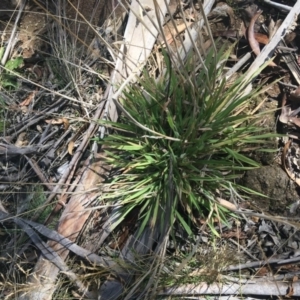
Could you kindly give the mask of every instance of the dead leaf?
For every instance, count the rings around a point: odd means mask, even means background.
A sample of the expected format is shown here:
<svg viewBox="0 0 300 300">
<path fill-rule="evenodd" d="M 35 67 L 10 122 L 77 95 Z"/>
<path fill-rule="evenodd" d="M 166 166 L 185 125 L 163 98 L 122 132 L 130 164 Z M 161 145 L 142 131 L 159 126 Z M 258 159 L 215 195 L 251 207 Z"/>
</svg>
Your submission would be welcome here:
<svg viewBox="0 0 300 300">
<path fill-rule="evenodd" d="M 300 96 L 300 86 L 294 90 L 290 93 L 289 100 L 296 101 L 298 100 L 299 102 Z"/>
<path fill-rule="evenodd" d="M 21 133 L 20 133 L 15 143 L 15 146 L 19 147 L 23 147 L 28 145 L 28 140 L 26 138 L 26 134 L 27 133 L 23 132 Z"/>
<path fill-rule="evenodd" d="M 37 125 L 36 128 L 39 133 L 42 133 L 43 131 L 42 127 L 39 125 Z"/>
<path fill-rule="evenodd" d="M 269 39 L 267 35 L 259 33 L 254 33 L 254 36 L 257 41 L 261 44 L 266 45 L 269 43 Z"/>
<path fill-rule="evenodd" d="M 69 121 L 65 118 L 59 118 L 61 119 L 56 119 L 46 120 L 44 121 L 48 124 L 57 125 L 62 124 L 64 125 L 64 129 L 67 130 L 69 127 Z"/>
<path fill-rule="evenodd" d="M 296 117 L 290 117 L 289 119 L 289 123 L 290 122 L 294 124 L 299 127 L 300 127 L 300 119 L 299 119 Z"/>
<path fill-rule="evenodd" d="M 299 186 L 300 186 L 300 178 L 296 178 L 288 169 L 286 165 L 286 156 L 289 148 L 292 141 L 293 140 L 289 140 L 285 145 L 283 149 L 282 155 L 281 158 L 282 165 L 284 169 L 290 178 Z"/>
<path fill-rule="evenodd" d="M 236 229 L 238 230 L 234 230 L 229 232 L 225 232 L 221 234 L 221 237 L 224 238 L 235 238 L 240 240 L 242 239 L 246 239 L 247 237 L 247 236 L 243 231 L 242 233 L 241 229 Z"/>
<path fill-rule="evenodd" d="M 263 276 L 267 275 L 269 271 L 268 267 L 261 267 L 256 273 L 255 275 L 258 276 Z"/>
<path fill-rule="evenodd" d="M 294 295 L 294 290 L 293 286 L 292 286 L 288 287 L 288 288 L 287 292 L 286 297 L 290 298 L 291 297 Z"/>
<path fill-rule="evenodd" d="M 279 118 L 279 121 L 284 124 L 288 124 L 289 120 L 289 116 L 291 112 L 291 108 L 288 106 L 283 106 L 281 109 L 281 114 Z"/>
<path fill-rule="evenodd" d="M 259 217 L 255 216 L 251 216 L 250 218 L 254 223 L 258 223 L 260 219 Z"/>
<path fill-rule="evenodd" d="M 208 18 L 209 20 L 214 19 L 218 20 L 219 19 L 225 17 L 223 16 L 228 16 L 230 20 L 230 26 L 233 26 L 235 20 L 234 13 L 233 9 L 226 3 L 224 2 L 219 2 L 213 10 L 208 14 Z"/>
<path fill-rule="evenodd" d="M 37 92 L 36 90 L 34 91 L 27 96 L 27 98 L 24 98 L 26 99 L 22 101 L 19 105 L 22 106 L 28 106 L 33 100 Z"/>
<path fill-rule="evenodd" d="M 233 212 L 238 210 L 238 208 L 232 203 L 224 199 L 217 197 L 216 199 L 219 203 L 222 206 Z"/>
<path fill-rule="evenodd" d="M 170 25 L 166 25 L 165 30 L 165 38 L 168 44 L 171 44 L 174 40 L 174 39 L 178 34 L 182 32 L 193 23 L 191 22 L 186 22 L 186 25 L 185 23 L 179 24 L 181 25 L 176 26 L 176 29 L 174 28 Z"/>
<path fill-rule="evenodd" d="M 75 147 L 75 142 L 74 141 L 70 141 L 68 145 L 68 153 L 71 155 L 73 155 L 74 145 Z"/>
</svg>

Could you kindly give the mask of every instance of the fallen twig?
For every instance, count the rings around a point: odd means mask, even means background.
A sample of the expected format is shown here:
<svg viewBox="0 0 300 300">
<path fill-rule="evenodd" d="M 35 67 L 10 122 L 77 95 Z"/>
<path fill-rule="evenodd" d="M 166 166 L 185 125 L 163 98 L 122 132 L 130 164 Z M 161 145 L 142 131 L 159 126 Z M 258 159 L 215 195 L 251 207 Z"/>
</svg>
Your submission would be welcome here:
<svg viewBox="0 0 300 300">
<path fill-rule="evenodd" d="M 41 181 L 43 185 L 47 187 L 49 191 L 52 191 L 53 189 L 53 187 L 48 181 L 41 170 L 38 165 L 35 161 L 36 160 L 32 159 L 25 155 L 25 157 L 32 168 Z"/>
<path fill-rule="evenodd" d="M 268 0 L 264 0 L 264 2 L 272 6 L 277 8 L 288 12 L 289 11 L 291 11 L 292 7 L 287 5 L 282 4 L 272 1 Z"/>
<path fill-rule="evenodd" d="M 41 145 L 35 145 L 23 147 L 21 148 L 13 145 L 0 143 L 0 155 L 7 157 L 12 157 L 20 155 L 25 155 L 34 154 L 38 153 L 38 152 L 49 148 L 50 146 L 51 148 L 51 144 Z"/>
<path fill-rule="evenodd" d="M 35 115 L 34 117 L 18 124 L 12 127 L 11 129 L 7 130 L 7 134 L 13 139 L 26 129 L 36 124 L 47 117 L 47 116 L 56 112 L 62 108 L 67 102 L 65 99 L 61 98 L 54 103 L 48 107 L 44 110 Z"/>
<path fill-rule="evenodd" d="M 263 266 L 269 265 L 284 264 L 290 264 L 289 259 L 285 260 L 284 260 L 281 258 L 270 258 L 270 259 L 258 261 L 251 262 L 243 264 L 233 265 L 228 267 L 223 271 L 235 271 L 243 269 L 254 268 L 259 268 Z M 300 257 L 298 257 L 298 261 L 300 261 Z M 287 262 L 285 263 L 282 262 Z"/>
</svg>

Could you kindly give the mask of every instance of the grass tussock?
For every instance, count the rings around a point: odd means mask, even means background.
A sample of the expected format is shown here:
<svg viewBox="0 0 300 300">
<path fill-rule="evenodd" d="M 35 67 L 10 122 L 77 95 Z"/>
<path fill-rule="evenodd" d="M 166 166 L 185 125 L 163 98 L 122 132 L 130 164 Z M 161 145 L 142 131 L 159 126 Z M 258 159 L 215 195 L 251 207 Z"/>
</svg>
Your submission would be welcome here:
<svg viewBox="0 0 300 300">
<path fill-rule="evenodd" d="M 168 54 L 164 54 L 166 73 L 158 78 L 151 77 L 145 70 L 141 80 L 126 91 L 122 100 L 124 114 L 120 123 L 108 123 L 114 130 L 113 134 L 106 137 L 103 142 L 108 148 L 107 161 L 119 171 L 119 175 L 115 176 L 110 185 L 110 192 L 103 197 L 110 200 L 120 199 L 124 217 L 135 208 L 139 208 L 140 234 L 148 224 L 152 228 L 157 224 L 164 226 L 178 221 L 188 234 L 192 234 L 192 224 L 196 225 L 199 218 L 208 218 L 208 223 L 214 231 L 212 220 L 217 217 L 224 223 L 229 213 L 215 201 L 216 195 L 227 198 L 232 188 L 247 190 L 235 182 L 244 171 L 259 167 L 258 163 L 248 157 L 249 153 L 263 144 L 272 135 L 263 133 L 258 123 L 261 115 L 252 115 L 248 109 L 250 101 L 259 94 L 259 90 L 244 93 L 248 82 L 243 81 L 243 75 L 228 87 L 223 76 L 225 63 L 230 51 L 221 50 L 216 54 L 212 49 L 205 58 L 203 64 L 193 56 L 188 59 L 183 69 L 176 68 Z M 121 222 L 121 217 L 115 225 Z"/>
</svg>

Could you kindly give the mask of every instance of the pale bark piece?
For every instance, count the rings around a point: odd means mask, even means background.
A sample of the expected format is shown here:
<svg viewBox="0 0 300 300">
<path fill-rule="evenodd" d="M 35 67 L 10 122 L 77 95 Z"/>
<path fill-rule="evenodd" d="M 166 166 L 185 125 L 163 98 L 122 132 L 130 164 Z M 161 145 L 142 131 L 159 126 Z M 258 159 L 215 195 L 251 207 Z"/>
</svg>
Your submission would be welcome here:
<svg viewBox="0 0 300 300">
<path fill-rule="evenodd" d="M 174 296 L 185 295 L 193 296 L 202 295 L 241 295 L 272 296 L 274 295 L 279 296 L 285 296 L 290 286 L 290 282 L 277 282 L 265 281 L 255 282 L 254 283 L 252 279 L 251 283 L 245 284 L 236 283 L 228 284 L 216 283 L 212 284 L 202 283 L 196 285 L 190 284 L 166 289 L 158 295 L 170 295 Z M 300 282 L 294 282 L 293 285 L 294 292 L 293 296 L 300 296 Z"/>
<path fill-rule="evenodd" d="M 111 80 L 112 83 L 110 92 L 108 96 L 108 100 L 106 112 L 109 116 L 110 120 L 116 121 L 118 117 L 116 107 L 112 99 L 112 97 L 122 82 L 129 77 L 132 77 L 131 83 L 135 81 L 137 77 L 131 76 L 134 72 L 138 77 L 151 52 L 158 35 L 159 22 L 161 23 L 167 10 L 166 5 L 170 1 L 158 0 L 157 1 L 151 0 L 134 0 L 131 1 L 129 17 L 124 34 L 123 42 L 120 48 L 115 67 Z M 155 2 L 160 6 L 157 10 L 160 15 L 156 15 Z"/>
</svg>

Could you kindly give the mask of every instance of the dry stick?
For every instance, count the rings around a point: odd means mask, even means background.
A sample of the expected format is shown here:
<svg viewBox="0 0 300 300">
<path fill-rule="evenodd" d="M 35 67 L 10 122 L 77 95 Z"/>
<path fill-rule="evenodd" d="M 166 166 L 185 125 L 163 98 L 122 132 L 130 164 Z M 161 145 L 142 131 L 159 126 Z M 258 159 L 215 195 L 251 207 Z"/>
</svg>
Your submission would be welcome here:
<svg viewBox="0 0 300 300">
<path fill-rule="evenodd" d="M 63 141 L 64 141 L 68 134 L 69 135 L 71 133 L 72 129 L 70 128 L 67 130 L 66 130 L 54 144 L 49 151 L 45 155 L 49 157 L 54 157 L 55 155 L 55 151 L 61 143 Z"/>
<path fill-rule="evenodd" d="M 45 205 L 49 204 L 54 198 L 58 192 L 59 193 L 63 194 L 67 191 L 68 187 L 66 187 L 62 190 L 60 190 L 63 184 L 64 185 L 67 181 L 68 180 L 70 182 L 74 174 L 76 167 L 86 148 L 88 144 L 90 138 L 93 133 L 96 129 L 98 125 L 93 121 L 91 121 L 90 125 L 79 147 L 78 148 L 69 164 L 68 168 L 60 179 L 50 195 L 45 202 Z M 100 118 L 101 113 L 103 109 L 104 103 L 107 101 L 103 101 L 99 106 L 94 116 L 94 120 L 96 120 Z M 38 215 L 38 211 L 34 216 L 35 219 Z M 104 99 L 106 96 L 105 94 Z M 108 93 L 108 88 L 107 91 Z"/>
<path fill-rule="evenodd" d="M 21 4 L 18 9 L 18 14 L 16 18 L 14 26 L 10 35 L 9 41 L 4 54 L 1 60 L 1 64 L 4 65 L 5 65 L 6 62 L 9 54 L 13 45 L 13 42 L 15 38 L 16 31 L 18 26 L 19 20 L 24 9 L 26 2 L 26 0 L 22 0 L 24 1 L 21 1 Z"/>
<path fill-rule="evenodd" d="M 54 190 L 53 189 L 53 187 L 48 181 L 35 161 L 35 160 L 29 158 L 28 156 L 24 155 L 24 156 L 27 160 L 30 165 L 35 172 L 37 176 L 38 176 L 44 186 L 45 185 L 48 189 L 50 191 Z"/>
<path fill-rule="evenodd" d="M 38 116 L 33 118 L 33 119 L 28 121 L 27 123 L 25 122 L 17 125 L 11 129 L 7 130 L 7 134 L 10 134 L 11 132 L 11 137 L 12 139 L 29 127 L 36 124 L 42 120 L 47 116 L 54 113 L 66 104 L 67 101 L 65 99 L 61 98 L 52 105 L 50 106 L 53 107 L 54 105 L 54 108 L 50 109 L 48 108 L 38 114 Z M 18 128 L 20 128 L 20 129 L 16 129 Z"/>
<path fill-rule="evenodd" d="M 243 264 L 233 265 L 228 267 L 223 271 L 235 271 L 243 269 L 254 268 L 258 268 L 262 267 L 266 265 L 276 265 L 280 266 L 285 265 L 299 263 L 300 261 L 300 257 L 298 256 L 299 257 L 287 258 L 289 259 L 276 258 L 272 258 L 265 260 L 257 261 Z"/>
<path fill-rule="evenodd" d="M 293 8 L 292 7 L 278 3 L 268 0 L 264 0 L 264 2 L 271 5 L 272 6 L 285 11 L 289 11 Z"/>
<path fill-rule="evenodd" d="M 80 101 L 75 98 L 68 96 L 57 91 L 51 90 L 51 88 L 48 88 L 42 85 L 32 81 L 27 78 L 26 78 L 18 73 L 11 70 L 10 69 L 10 74 L 15 76 L 37 87 L 41 88 L 41 89 L 49 92 L 50 93 L 72 101 L 76 103 L 82 104 L 81 101 Z M 85 103 L 85 106 L 92 107 L 93 107 L 93 104 Z M 5 70 L 7 69 L 1 65 L 0 64 L 0 69 Z M 66 86 L 68 86 L 72 83 L 70 83 Z"/>
</svg>

